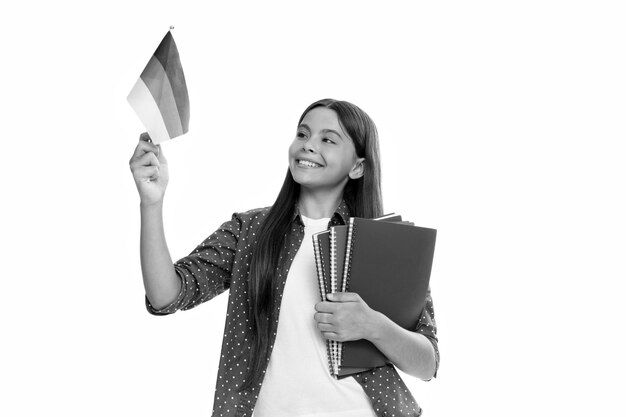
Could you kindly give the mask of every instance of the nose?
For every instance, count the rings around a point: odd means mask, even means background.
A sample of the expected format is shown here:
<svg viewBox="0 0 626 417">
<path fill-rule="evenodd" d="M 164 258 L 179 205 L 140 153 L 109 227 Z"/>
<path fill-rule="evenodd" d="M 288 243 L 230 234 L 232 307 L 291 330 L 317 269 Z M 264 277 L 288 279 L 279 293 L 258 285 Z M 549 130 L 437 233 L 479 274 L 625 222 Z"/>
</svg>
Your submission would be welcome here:
<svg viewBox="0 0 626 417">
<path fill-rule="evenodd" d="M 302 149 L 307 152 L 317 152 L 317 144 L 314 138 L 315 137 L 310 137 L 308 140 L 303 143 L 303 145 Z"/>
</svg>

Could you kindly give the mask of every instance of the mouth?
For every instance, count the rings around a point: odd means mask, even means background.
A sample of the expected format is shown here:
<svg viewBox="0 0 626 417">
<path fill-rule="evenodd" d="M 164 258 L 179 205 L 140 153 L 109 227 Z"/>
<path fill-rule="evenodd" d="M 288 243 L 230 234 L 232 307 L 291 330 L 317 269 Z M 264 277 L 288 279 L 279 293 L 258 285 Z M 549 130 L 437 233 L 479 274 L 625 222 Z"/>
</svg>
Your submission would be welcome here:
<svg viewBox="0 0 626 417">
<path fill-rule="evenodd" d="M 319 164 L 309 160 L 303 159 L 296 159 L 296 164 L 299 166 L 307 167 L 312 168 L 316 168 L 321 167 L 323 166 Z"/>
</svg>

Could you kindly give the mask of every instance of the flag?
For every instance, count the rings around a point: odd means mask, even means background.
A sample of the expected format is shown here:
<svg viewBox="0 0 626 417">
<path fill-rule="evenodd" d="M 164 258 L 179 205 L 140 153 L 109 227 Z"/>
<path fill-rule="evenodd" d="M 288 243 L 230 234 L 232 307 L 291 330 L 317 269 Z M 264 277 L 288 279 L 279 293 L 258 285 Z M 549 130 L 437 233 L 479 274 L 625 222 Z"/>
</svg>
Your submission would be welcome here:
<svg viewBox="0 0 626 417">
<path fill-rule="evenodd" d="M 184 134 L 188 132 L 189 116 L 189 101 L 186 83 L 176 44 L 170 31 L 168 31 L 151 58 L 127 98 L 129 103 L 141 120 L 154 143 L 160 143 Z"/>
</svg>

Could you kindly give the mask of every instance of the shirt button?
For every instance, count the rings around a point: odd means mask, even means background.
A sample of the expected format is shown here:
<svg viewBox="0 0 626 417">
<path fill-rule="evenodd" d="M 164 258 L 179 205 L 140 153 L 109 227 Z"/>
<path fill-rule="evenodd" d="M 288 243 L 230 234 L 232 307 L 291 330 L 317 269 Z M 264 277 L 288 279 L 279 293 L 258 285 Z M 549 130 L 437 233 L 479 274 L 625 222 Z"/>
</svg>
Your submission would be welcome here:
<svg viewBox="0 0 626 417">
<path fill-rule="evenodd" d="M 362 382 L 365 383 L 367 383 L 369 379 L 367 378 L 369 377 L 365 376 L 362 378 Z"/>
</svg>

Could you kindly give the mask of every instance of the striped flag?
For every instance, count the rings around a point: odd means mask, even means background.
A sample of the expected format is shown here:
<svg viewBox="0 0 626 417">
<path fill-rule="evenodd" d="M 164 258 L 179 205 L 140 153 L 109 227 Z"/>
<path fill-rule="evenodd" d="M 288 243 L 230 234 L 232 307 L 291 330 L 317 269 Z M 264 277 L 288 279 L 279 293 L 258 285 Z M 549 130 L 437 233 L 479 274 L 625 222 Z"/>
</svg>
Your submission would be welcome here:
<svg viewBox="0 0 626 417">
<path fill-rule="evenodd" d="M 168 31 L 146 66 L 127 98 L 128 101 L 141 120 L 154 143 L 160 143 L 184 134 L 188 132 L 189 116 L 189 101 L 186 83 L 176 44 L 170 31 Z"/>
</svg>

